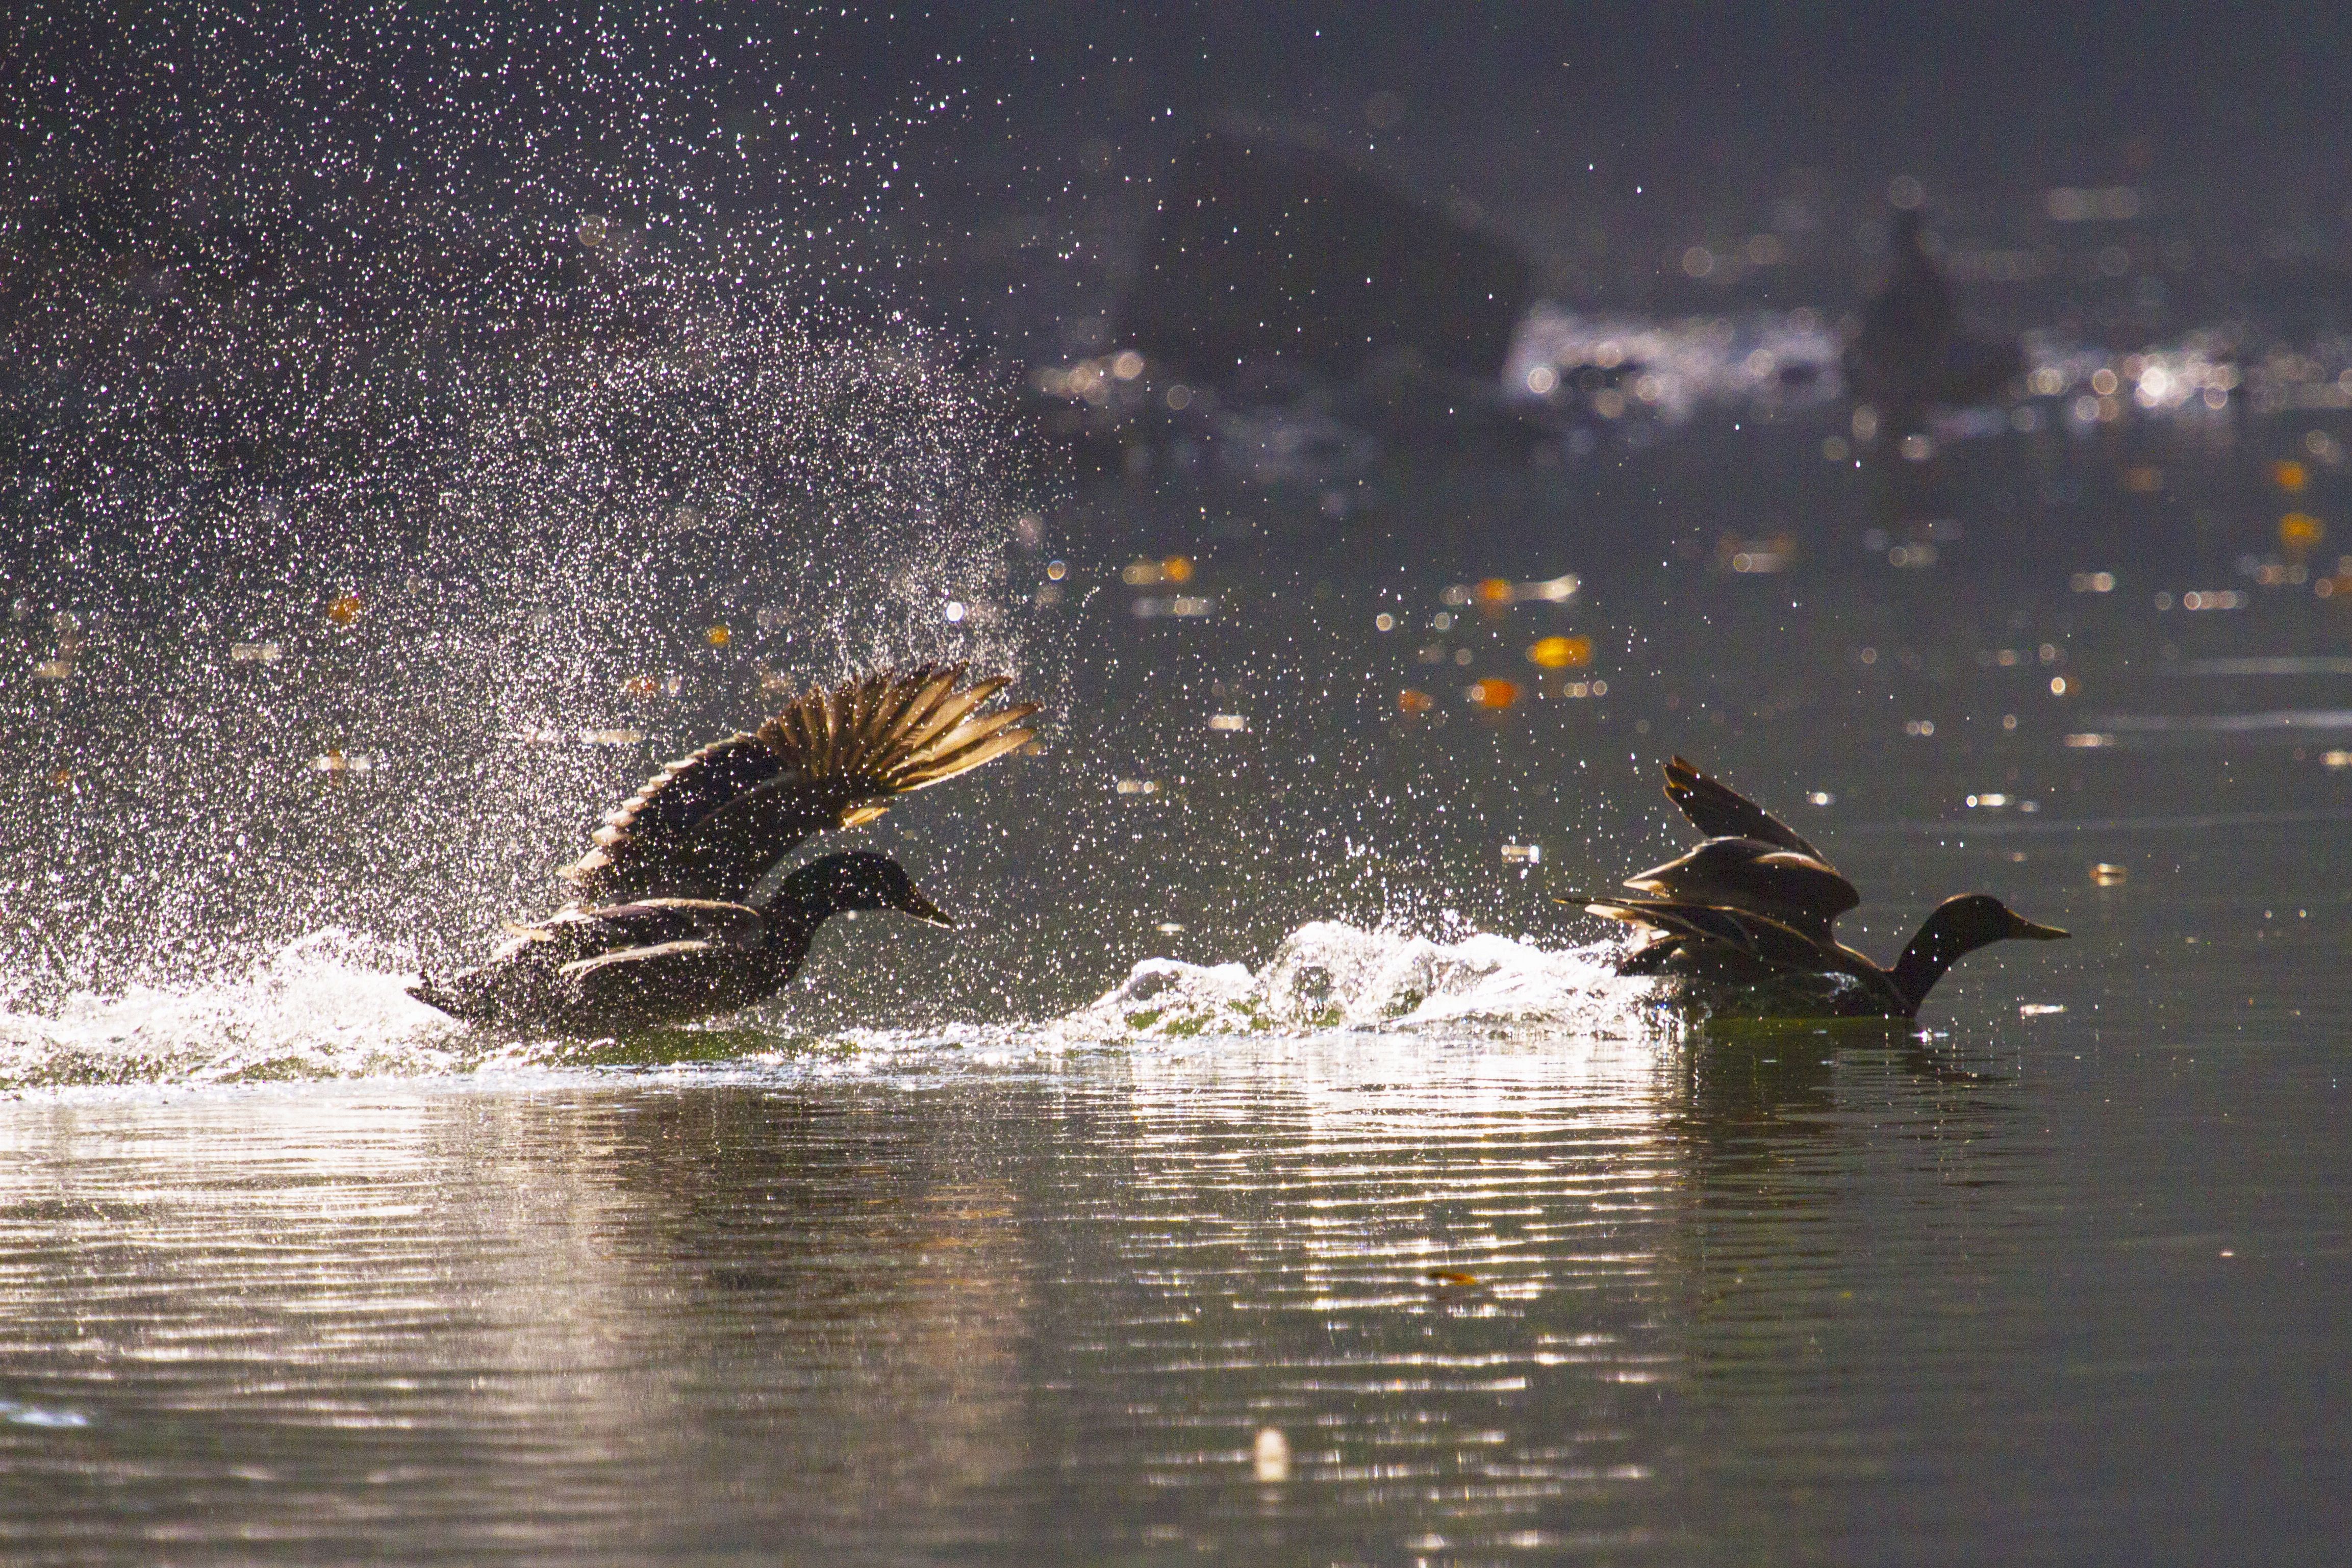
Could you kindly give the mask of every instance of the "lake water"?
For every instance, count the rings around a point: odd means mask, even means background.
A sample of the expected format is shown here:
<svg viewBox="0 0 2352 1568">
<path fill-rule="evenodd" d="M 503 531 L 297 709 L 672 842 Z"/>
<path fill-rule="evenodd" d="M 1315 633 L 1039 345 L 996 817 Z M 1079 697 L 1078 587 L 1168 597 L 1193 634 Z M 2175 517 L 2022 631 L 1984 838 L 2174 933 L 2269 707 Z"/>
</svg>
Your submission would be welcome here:
<svg viewBox="0 0 2352 1568">
<path fill-rule="evenodd" d="M 0 1552 L 15 1562 L 1604 1563 L 2336 1563 L 2352 1517 L 2352 1140 L 2347 1116 L 2352 608 L 2285 576 L 2273 525 L 2289 505 L 2327 515 L 2333 474 L 2284 497 L 2264 466 L 2305 434 L 2283 420 L 2231 445 L 2004 436 L 1944 458 L 1942 532 L 1882 520 L 1865 474 L 1822 457 L 1822 429 L 1728 432 L 1531 473 L 1408 474 L 1345 525 L 1313 490 L 1241 502 L 1110 479 L 1069 506 L 1060 605 L 1036 604 L 1045 552 L 1012 569 L 1056 723 L 1045 750 L 908 805 L 872 832 L 964 926 L 843 925 L 777 1005 L 721 1026 L 575 1048 L 467 1035 L 403 998 L 400 975 L 480 942 L 504 873 L 416 854 L 415 773 L 312 775 L 299 700 L 365 674 L 346 652 L 229 672 L 283 683 L 208 763 L 243 858 L 207 871 L 131 841 L 169 816 L 173 768 L 115 765 L 7 829 L 14 899 L 51 886 L 0 1048 Z M 1984 888 L 2074 938 L 1973 954 L 1930 997 L 1920 1027 L 1689 1023 L 1605 969 L 1607 932 L 1543 897 L 1597 887 L 1689 841 L 1655 784 L 1674 751 L 1746 786 L 1823 846 L 1866 896 L 1843 932 L 1887 956 L 1938 897 Z M 702 737 L 683 710 L 635 752 L 572 759 L 511 858 L 547 865 L 618 785 Z M 127 756 L 108 703 L 66 691 L 25 700 L 42 749 Z M 1182 552 L 1209 616 L 1141 615 L 1126 569 Z M 1483 612 L 1447 588 L 1567 574 L 1577 595 Z M 124 670 L 171 669 L 178 634 L 114 627 Z M 1565 669 L 1524 657 L 1545 636 L 1591 640 Z M 1507 708 L 1473 701 L 1474 681 L 1510 680 Z"/>
</svg>

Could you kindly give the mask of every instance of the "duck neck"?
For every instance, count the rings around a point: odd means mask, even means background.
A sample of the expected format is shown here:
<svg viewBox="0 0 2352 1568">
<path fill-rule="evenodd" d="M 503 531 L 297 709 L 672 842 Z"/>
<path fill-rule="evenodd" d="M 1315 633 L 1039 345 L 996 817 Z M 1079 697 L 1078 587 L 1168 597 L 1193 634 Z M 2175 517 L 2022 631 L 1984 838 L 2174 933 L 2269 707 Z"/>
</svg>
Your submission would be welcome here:
<svg viewBox="0 0 2352 1568">
<path fill-rule="evenodd" d="M 769 947 L 791 946 L 795 941 L 804 942 L 833 911 L 824 907 L 813 908 L 780 891 L 758 907 L 767 933 Z"/>
<path fill-rule="evenodd" d="M 1970 938 L 1956 931 L 1941 908 L 1929 917 L 1904 951 L 1888 974 L 1893 984 L 1915 1010 L 1958 958 L 1997 937 Z"/>
</svg>

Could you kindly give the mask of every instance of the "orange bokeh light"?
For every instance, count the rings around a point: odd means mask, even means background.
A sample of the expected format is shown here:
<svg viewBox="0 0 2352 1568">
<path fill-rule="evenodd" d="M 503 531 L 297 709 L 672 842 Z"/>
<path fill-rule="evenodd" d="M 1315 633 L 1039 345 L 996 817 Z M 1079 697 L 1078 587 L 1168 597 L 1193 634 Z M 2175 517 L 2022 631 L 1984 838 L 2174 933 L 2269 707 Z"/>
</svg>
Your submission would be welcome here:
<svg viewBox="0 0 2352 1568">
<path fill-rule="evenodd" d="M 1526 657 L 1532 663 L 1545 669 L 1559 669 L 1581 667 L 1591 662 L 1593 649 L 1591 640 L 1584 636 L 1553 636 L 1538 639 L 1527 649 Z"/>
<path fill-rule="evenodd" d="M 1497 678 L 1488 678 L 1477 681 L 1467 689 L 1468 700 L 1475 705 L 1487 710 L 1499 711 L 1514 705 L 1519 699 L 1520 689 L 1516 683 Z"/>
<path fill-rule="evenodd" d="M 2284 515 L 2278 525 L 2278 535 L 2283 546 L 2290 552 L 2301 552 L 2315 546 L 2326 538 L 2326 528 L 2318 519 L 2305 512 L 2295 511 Z"/>
</svg>

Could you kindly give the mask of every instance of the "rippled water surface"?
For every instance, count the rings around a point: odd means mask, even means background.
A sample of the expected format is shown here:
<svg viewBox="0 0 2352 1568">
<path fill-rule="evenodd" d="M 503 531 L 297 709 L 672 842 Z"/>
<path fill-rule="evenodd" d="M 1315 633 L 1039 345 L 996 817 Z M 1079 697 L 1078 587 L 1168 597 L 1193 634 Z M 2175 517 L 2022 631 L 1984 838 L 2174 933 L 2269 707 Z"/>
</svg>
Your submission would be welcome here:
<svg viewBox="0 0 2352 1568">
<path fill-rule="evenodd" d="M 414 1561 L 2107 1562 L 2335 1561 L 2347 1518 L 2345 1288 L 2352 1282 L 2340 1026 L 2342 901 L 2285 924 L 2207 887 L 2171 911 L 2071 899 L 2084 954 L 2181 941 L 2181 914 L 2231 929 L 2191 994 L 2117 981 L 2099 962 L 2000 971 L 2005 999 L 1926 1039 L 1890 1026 L 1658 1027 L 1628 998 L 1617 1027 L 1501 1022 L 1088 1041 L 1082 1027 L 863 1039 L 668 1068 L 485 1067 L 464 1078 L 36 1092 L 0 1110 L 0 1536 L 12 1561 Z"/>
<path fill-rule="evenodd" d="M 30 736 L 0 851 L 0 1554 L 12 1562 L 1605 1563 L 2337 1563 L 2352 1516 L 2352 1152 L 2346 1094 L 2352 754 L 2342 749 L 2352 567 L 2278 553 L 2280 507 L 2336 513 L 2344 481 L 2319 469 L 2290 503 L 2264 465 L 2317 444 L 2294 421 L 2166 438 L 2016 432 L 1975 442 L 1905 481 L 1952 516 L 1917 524 L 1809 426 L 1591 458 L 1581 468 L 1416 475 L 1402 458 L 1364 518 L 1303 491 L 1215 501 L 1108 480 L 1057 513 L 1064 577 L 1014 551 L 998 622 L 1052 718 L 1042 750 L 912 802 L 867 831 L 964 923 L 841 922 L 777 1003 L 714 1026 L 570 1047 L 467 1031 L 404 997 L 406 976 L 474 953 L 620 788 L 751 709 L 756 670 L 698 630 L 677 702 L 563 710 L 564 725 L 644 724 L 634 751 L 393 723 L 353 700 L 335 736 L 380 767 L 320 771 L 313 716 L 360 691 L 419 689 L 396 625 L 286 633 L 282 657 L 203 668 L 196 632 L 126 615 L 68 627 L 79 665 L 8 688 Z M 1985 888 L 2074 938 L 1972 954 L 1929 997 L 1921 1027 L 1694 1022 L 1610 968 L 1610 935 L 1545 896 L 1601 888 L 1690 841 L 1655 786 L 1673 751 L 1723 771 L 1816 837 L 1866 895 L 1841 931 L 1886 957 L 1939 897 Z M 1142 580 L 1181 550 L 1199 616 L 1166 614 Z M 1477 608 L 1464 584 L 1564 582 L 1573 594 Z"/>
</svg>

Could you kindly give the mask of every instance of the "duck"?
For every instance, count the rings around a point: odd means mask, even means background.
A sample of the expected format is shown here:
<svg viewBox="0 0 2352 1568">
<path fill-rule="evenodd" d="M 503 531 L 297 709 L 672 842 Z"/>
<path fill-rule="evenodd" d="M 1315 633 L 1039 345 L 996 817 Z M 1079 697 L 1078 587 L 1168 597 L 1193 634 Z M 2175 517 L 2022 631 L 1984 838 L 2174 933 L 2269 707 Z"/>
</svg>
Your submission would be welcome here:
<svg viewBox="0 0 2352 1568">
<path fill-rule="evenodd" d="M 1665 794 L 1706 839 L 1687 854 L 1624 879 L 1635 898 L 1564 894 L 1558 900 L 1641 929 L 1646 938 L 1619 958 L 1619 973 L 1683 980 L 1728 1013 L 1912 1020 L 1937 980 L 1964 954 L 2003 940 L 2056 941 L 2071 933 L 2027 920 L 1988 893 L 1965 893 L 1937 907 L 1892 966 L 1884 967 L 1834 938 L 1834 921 L 1861 902 L 1858 891 L 1816 847 L 1748 798 L 1676 755 L 1665 764 Z"/>
<path fill-rule="evenodd" d="M 2025 368 L 2021 351 L 2016 340 L 1979 337 L 1963 330 L 1951 285 L 1927 247 L 1923 213 L 1914 208 L 1897 212 L 1890 227 L 1888 271 L 1883 287 L 1866 302 L 1859 330 L 1842 355 L 1845 380 L 1856 401 L 1874 407 L 1890 437 L 1901 437 L 1925 429 L 1931 407 L 1968 405 L 1994 398 Z"/>
<path fill-rule="evenodd" d="M 796 974 L 823 923 L 838 913 L 889 910 L 940 927 L 954 924 L 891 858 L 868 849 L 830 854 L 785 871 L 786 858 L 818 832 L 858 826 L 880 817 L 898 797 L 971 771 L 1031 742 L 1036 703 L 987 706 L 1011 681 L 1002 676 L 967 682 L 968 667 L 929 665 L 869 674 L 801 696 L 755 731 L 733 733 L 666 766 L 600 821 L 587 851 L 557 873 L 572 897 L 550 917 L 509 927 L 487 963 L 441 977 L 420 976 L 410 995 L 466 1022 L 583 1034 L 686 1023 L 741 1008 L 774 994 Z"/>
</svg>

